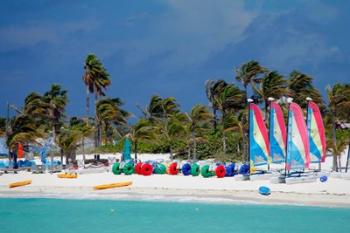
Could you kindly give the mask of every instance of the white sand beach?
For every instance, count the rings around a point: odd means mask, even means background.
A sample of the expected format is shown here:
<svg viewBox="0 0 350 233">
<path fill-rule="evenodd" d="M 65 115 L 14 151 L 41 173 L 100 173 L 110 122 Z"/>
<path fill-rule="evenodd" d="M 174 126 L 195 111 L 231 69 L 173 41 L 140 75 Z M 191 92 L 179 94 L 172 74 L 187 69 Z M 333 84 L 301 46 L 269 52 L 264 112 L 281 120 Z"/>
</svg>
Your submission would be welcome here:
<svg viewBox="0 0 350 233">
<path fill-rule="evenodd" d="M 22 171 L 17 174 L 4 174 L 0 176 L 0 197 L 46 197 L 69 198 L 94 198 L 145 200 L 159 200 L 219 202 L 246 203 L 273 204 L 306 205 L 337 207 L 350 207 L 350 179 L 337 178 L 333 175 L 329 176 L 327 182 L 320 182 L 293 184 L 272 184 L 269 180 L 239 181 L 232 177 L 227 177 L 220 179 L 215 177 L 207 178 L 178 175 L 174 176 L 168 175 L 161 175 L 143 176 L 134 174 L 129 176 L 123 175 L 114 175 L 109 168 L 105 168 L 109 170 L 101 173 L 89 174 L 79 174 L 77 179 L 59 179 L 56 174 L 44 173 L 46 174 L 33 174 L 29 172 Z M 122 181 L 133 181 L 132 185 L 128 187 L 105 190 L 93 190 L 93 186 L 104 184 L 119 182 Z M 31 185 L 11 189 L 7 186 L 13 182 L 23 181 L 21 180 L 33 180 Z M 258 193 L 259 186 L 268 186 L 271 190 L 271 195 L 267 196 L 263 196 Z M 145 160 L 159 158 L 164 158 L 164 155 L 146 155 L 139 157 Z M 327 171 L 331 159 L 329 157 L 324 165 Z M 104 155 L 107 157 L 112 155 Z"/>
</svg>

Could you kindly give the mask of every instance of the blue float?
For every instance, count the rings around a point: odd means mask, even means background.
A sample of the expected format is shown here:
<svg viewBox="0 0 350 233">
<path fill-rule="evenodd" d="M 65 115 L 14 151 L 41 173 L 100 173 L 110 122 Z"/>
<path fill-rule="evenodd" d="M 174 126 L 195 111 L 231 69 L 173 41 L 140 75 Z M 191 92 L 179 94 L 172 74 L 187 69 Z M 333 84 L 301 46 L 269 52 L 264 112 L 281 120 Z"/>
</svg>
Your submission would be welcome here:
<svg viewBox="0 0 350 233">
<path fill-rule="evenodd" d="M 244 175 L 249 173 L 250 167 L 248 164 L 243 164 L 240 168 L 239 173 Z"/>
<path fill-rule="evenodd" d="M 185 163 L 182 167 L 181 170 L 183 174 L 183 175 L 187 176 L 191 174 L 191 165 L 189 163 Z"/>
<path fill-rule="evenodd" d="M 326 176 L 321 176 L 320 179 L 321 182 L 326 182 L 328 179 L 328 177 Z"/>
<path fill-rule="evenodd" d="M 262 195 L 270 195 L 271 193 L 270 188 L 269 188 L 265 186 L 261 186 L 260 188 L 259 186 L 259 193 Z"/>
</svg>

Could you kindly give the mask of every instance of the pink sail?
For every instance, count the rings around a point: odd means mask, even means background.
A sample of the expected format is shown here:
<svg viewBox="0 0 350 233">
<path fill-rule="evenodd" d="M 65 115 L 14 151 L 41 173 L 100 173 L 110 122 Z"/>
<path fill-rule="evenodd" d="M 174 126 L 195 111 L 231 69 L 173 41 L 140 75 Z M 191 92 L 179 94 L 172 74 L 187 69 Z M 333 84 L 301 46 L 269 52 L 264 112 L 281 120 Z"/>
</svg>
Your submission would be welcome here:
<svg viewBox="0 0 350 233">
<path fill-rule="evenodd" d="M 311 162 L 324 162 L 326 157 L 326 144 L 325 131 L 323 122 L 321 114 L 319 108 L 316 103 L 315 103 L 311 101 L 308 104 L 308 111 L 307 122 L 309 139 L 310 147 L 310 156 Z"/>
<path fill-rule="evenodd" d="M 249 124 L 249 141 L 250 163 L 251 167 L 262 165 L 266 164 L 270 162 L 270 148 L 268 135 L 265 123 L 264 122 L 260 108 L 255 104 L 251 103 L 250 105 Z"/>
<path fill-rule="evenodd" d="M 302 110 L 299 105 L 295 103 L 291 103 L 289 107 L 288 122 L 287 147 L 287 160 L 286 167 L 288 170 L 295 169 L 303 169 L 304 167 L 309 168 L 310 160 L 310 151 L 309 142 L 306 124 L 304 119 Z"/>
</svg>

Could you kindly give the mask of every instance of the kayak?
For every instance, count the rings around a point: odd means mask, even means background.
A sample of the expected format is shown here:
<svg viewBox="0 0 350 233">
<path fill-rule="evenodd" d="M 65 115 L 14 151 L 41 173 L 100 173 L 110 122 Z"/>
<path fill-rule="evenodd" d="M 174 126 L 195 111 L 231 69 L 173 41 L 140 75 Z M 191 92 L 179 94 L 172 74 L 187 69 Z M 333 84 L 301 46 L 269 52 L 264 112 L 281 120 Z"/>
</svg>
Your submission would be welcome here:
<svg viewBox="0 0 350 233">
<path fill-rule="evenodd" d="M 60 178 L 68 178 L 69 179 L 76 178 L 79 176 L 75 173 L 60 173 L 62 174 L 58 174 L 57 177 Z"/>
<path fill-rule="evenodd" d="M 18 182 L 11 183 L 9 184 L 9 188 L 13 188 L 27 185 L 31 184 L 33 182 L 30 180 L 27 180 Z"/>
<path fill-rule="evenodd" d="M 113 183 L 100 185 L 96 186 L 94 186 L 95 191 L 96 190 L 100 190 L 114 188 L 129 186 L 132 184 L 132 181 L 125 181 L 123 182 Z"/>
</svg>

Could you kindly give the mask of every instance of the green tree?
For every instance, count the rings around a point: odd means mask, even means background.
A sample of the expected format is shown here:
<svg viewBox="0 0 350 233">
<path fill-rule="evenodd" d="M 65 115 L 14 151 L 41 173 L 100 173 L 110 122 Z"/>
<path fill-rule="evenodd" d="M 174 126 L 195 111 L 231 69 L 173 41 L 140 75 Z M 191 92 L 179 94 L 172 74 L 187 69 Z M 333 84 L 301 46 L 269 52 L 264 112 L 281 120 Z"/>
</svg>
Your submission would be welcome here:
<svg viewBox="0 0 350 233">
<path fill-rule="evenodd" d="M 266 74 L 261 81 L 261 82 L 258 89 L 257 87 L 255 91 L 257 93 L 260 98 L 264 101 L 265 112 L 265 116 L 267 115 L 268 107 L 269 104 L 268 99 L 270 97 L 277 99 L 288 95 L 288 85 L 286 80 L 277 71 L 273 71 Z"/>
<path fill-rule="evenodd" d="M 264 67 L 260 65 L 257 61 L 252 60 L 244 64 L 238 69 L 236 69 L 236 80 L 237 80 L 243 84 L 245 91 L 245 95 L 248 96 L 248 86 L 251 85 L 253 89 L 256 89 L 256 85 L 262 81 L 262 79 L 261 75 L 265 74 L 268 70 Z"/>
<path fill-rule="evenodd" d="M 294 71 L 290 74 L 289 78 L 288 83 L 289 94 L 293 97 L 293 101 L 300 105 L 301 107 L 305 108 L 307 105 L 306 97 L 311 97 L 315 103 L 317 103 L 322 109 L 323 107 L 323 102 L 322 97 L 319 91 L 314 87 L 312 83 L 313 79 L 312 77 L 302 73 L 298 71 Z"/>
<path fill-rule="evenodd" d="M 104 130 L 105 136 L 106 141 L 105 139 L 106 144 L 111 141 L 112 134 L 113 130 L 113 126 L 118 127 L 116 126 L 127 125 L 127 120 L 130 115 L 129 113 L 121 108 L 123 104 L 123 102 L 118 98 L 106 98 L 98 101 L 96 105 L 96 112 L 98 124 L 102 126 Z M 98 134 L 102 136 L 101 132 Z"/>
<path fill-rule="evenodd" d="M 188 137 L 189 137 L 188 141 L 189 153 L 190 151 L 190 145 L 193 144 L 193 160 L 197 160 L 197 142 L 200 141 L 206 141 L 206 137 L 210 129 L 209 125 L 212 119 L 213 119 L 213 115 L 210 112 L 206 106 L 200 105 L 195 105 L 189 114 L 186 113 L 188 120 L 188 124 L 186 128 Z"/>
</svg>

